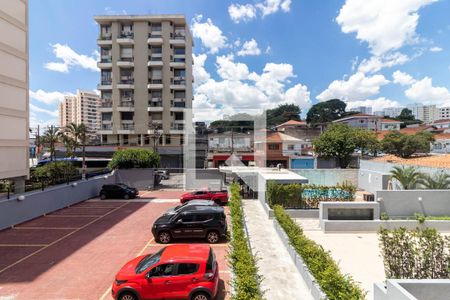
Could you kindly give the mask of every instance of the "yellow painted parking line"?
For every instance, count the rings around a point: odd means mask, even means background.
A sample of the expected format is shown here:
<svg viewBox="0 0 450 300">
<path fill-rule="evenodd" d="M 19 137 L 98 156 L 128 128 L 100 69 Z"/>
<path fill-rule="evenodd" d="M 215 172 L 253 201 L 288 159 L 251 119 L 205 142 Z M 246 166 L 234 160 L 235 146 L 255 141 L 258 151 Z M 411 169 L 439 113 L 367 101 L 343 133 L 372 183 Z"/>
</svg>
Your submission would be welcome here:
<svg viewBox="0 0 450 300">
<path fill-rule="evenodd" d="M 7 266 L 0 270 L 0 274 L 14 266 L 37 254 L 51 246 L 74 234 L 75 233 L 83 229 L 99 220 L 112 213 L 128 204 L 129 203 L 125 203 L 125 204 L 101 216 L 82 226 L 58 239 L 42 248 L 37 250 L 32 253 L 13 263 Z M 55 228 L 50 228 L 53 229 Z"/>
<path fill-rule="evenodd" d="M 153 238 L 151 239 L 150 239 L 147 243 L 139 252 L 136 256 L 137 257 L 142 255 L 142 254 L 145 250 L 154 240 L 154 238 Z M 108 287 L 106 290 L 99 299 L 99 300 L 103 300 L 111 291 L 111 287 Z"/>
<path fill-rule="evenodd" d="M 0 247 L 44 247 L 48 245 L 49 244 L 0 244 Z"/>
</svg>

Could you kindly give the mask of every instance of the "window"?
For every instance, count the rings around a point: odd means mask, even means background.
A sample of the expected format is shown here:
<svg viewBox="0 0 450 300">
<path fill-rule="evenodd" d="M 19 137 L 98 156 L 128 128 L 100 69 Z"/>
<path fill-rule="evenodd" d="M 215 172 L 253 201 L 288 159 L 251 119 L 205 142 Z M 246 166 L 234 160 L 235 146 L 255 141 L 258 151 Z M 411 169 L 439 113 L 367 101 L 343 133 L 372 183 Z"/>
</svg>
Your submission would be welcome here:
<svg viewBox="0 0 450 300">
<path fill-rule="evenodd" d="M 174 50 L 174 54 L 177 55 L 185 55 L 185 48 L 175 48 Z"/>
<path fill-rule="evenodd" d="M 205 214 L 200 214 L 196 216 L 195 220 L 201 222 L 213 219 L 213 216 Z"/>
<path fill-rule="evenodd" d="M 122 58 L 133 58 L 133 48 L 131 47 L 121 47 L 120 52 L 121 59 Z"/>
<path fill-rule="evenodd" d="M 175 91 L 174 96 L 174 98 L 178 99 L 182 99 L 185 98 L 185 91 Z"/>
<path fill-rule="evenodd" d="M 177 77 L 185 77 L 186 74 L 185 69 L 175 69 L 174 72 L 174 76 Z"/>
<path fill-rule="evenodd" d="M 207 272 L 212 271 L 214 273 L 215 273 L 216 265 L 216 261 L 214 253 L 211 248 L 208 259 L 206 266 L 206 270 Z"/>
<path fill-rule="evenodd" d="M 294 150 L 294 145 L 288 145 L 288 150 Z"/>
<path fill-rule="evenodd" d="M 121 112 L 121 119 L 124 120 L 133 120 L 133 117 L 134 113 L 132 112 Z"/>
<path fill-rule="evenodd" d="M 183 215 L 179 217 L 178 217 L 177 221 L 180 220 L 182 220 L 183 223 L 189 222 L 193 222 L 194 220 L 194 216 L 192 215 Z"/>
<path fill-rule="evenodd" d="M 162 79 L 162 69 L 151 69 L 151 78 L 154 80 L 158 80 Z"/>
<path fill-rule="evenodd" d="M 181 263 L 183 264 L 179 264 L 178 267 L 177 275 L 181 275 L 197 273 L 199 266 L 198 264 Z"/>
<path fill-rule="evenodd" d="M 268 146 L 269 150 L 279 150 L 279 144 L 269 144 Z"/>
<path fill-rule="evenodd" d="M 163 253 L 165 249 L 166 248 L 162 248 L 162 249 L 152 255 L 148 255 L 141 260 L 136 267 L 136 273 L 141 273 L 153 265 L 159 262 L 160 258 Z"/>
<path fill-rule="evenodd" d="M 151 270 L 148 274 L 149 277 L 155 277 L 172 276 L 174 272 L 174 264 L 162 264 L 158 266 L 157 266 Z"/>
<path fill-rule="evenodd" d="M 170 135 L 166 135 L 165 138 L 165 143 L 166 145 L 170 145 L 171 143 L 171 136 Z"/>
</svg>

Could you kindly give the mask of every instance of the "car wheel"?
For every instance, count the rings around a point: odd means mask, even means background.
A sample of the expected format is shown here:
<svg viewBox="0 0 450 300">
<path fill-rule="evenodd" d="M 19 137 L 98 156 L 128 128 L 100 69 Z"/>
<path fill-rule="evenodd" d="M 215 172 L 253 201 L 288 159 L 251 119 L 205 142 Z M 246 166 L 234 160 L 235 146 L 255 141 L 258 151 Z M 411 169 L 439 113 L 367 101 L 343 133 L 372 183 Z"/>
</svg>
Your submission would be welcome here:
<svg viewBox="0 0 450 300">
<path fill-rule="evenodd" d="M 220 237 L 218 232 L 216 231 L 209 231 L 206 238 L 208 242 L 208 243 L 213 244 L 217 243 L 219 241 Z"/>
<path fill-rule="evenodd" d="M 106 199 L 106 195 L 105 194 L 101 194 L 100 197 L 101 200 L 105 200 Z"/>
<path fill-rule="evenodd" d="M 130 197 L 127 193 L 126 195 L 125 193 L 124 198 L 126 200 L 130 199 Z"/>
<path fill-rule="evenodd" d="M 172 239 L 170 233 L 167 231 L 163 231 L 158 234 L 158 241 L 163 244 L 167 244 L 170 243 L 171 239 Z"/>
<path fill-rule="evenodd" d="M 129 292 L 125 292 L 120 295 L 118 299 L 121 300 L 138 300 L 138 298 L 134 294 Z"/>
<path fill-rule="evenodd" d="M 191 298 L 191 300 L 210 300 L 211 298 L 207 293 L 201 292 L 197 292 L 199 293 L 195 293 Z"/>
</svg>

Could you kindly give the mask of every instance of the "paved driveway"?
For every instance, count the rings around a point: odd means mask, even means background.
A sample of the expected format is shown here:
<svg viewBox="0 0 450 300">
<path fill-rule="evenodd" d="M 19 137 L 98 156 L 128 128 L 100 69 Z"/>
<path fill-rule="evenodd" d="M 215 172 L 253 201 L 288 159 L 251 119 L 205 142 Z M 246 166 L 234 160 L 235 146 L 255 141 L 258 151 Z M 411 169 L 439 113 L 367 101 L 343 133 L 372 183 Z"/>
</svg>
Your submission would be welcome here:
<svg viewBox="0 0 450 300">
<path fill-rule="evenodd" d="M 156 195 L 148 194 L 146 198 L 135 201 L 105 200 L 90 200 L 19 225 L 14 228 L 0 231 L 0 299 L 110 299 L 110 287 L 116 273 L 124 263 L 138 255 L 157 251 L 162 246 L 154 242 L 151 232 L 153 221 L 167 209 L 178 204 L 177 200 L 170 200 L 176 193 L 172 191 L 166 194 L 160 192 Z M 219 299 L 227 299 L 229 271 L 226 261 L 227 243 L 212 246 L 219 261 L 222 281 Z M 204 241 L 194 241 L 200 243 Z"/>
</svg>

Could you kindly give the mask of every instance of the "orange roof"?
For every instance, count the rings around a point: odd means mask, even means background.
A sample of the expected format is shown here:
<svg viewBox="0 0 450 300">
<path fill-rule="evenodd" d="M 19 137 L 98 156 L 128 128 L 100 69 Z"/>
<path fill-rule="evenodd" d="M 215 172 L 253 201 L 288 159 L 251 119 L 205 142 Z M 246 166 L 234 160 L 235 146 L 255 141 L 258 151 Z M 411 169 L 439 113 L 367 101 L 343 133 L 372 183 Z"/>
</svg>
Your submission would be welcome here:
<svg viewBox="0 0 450 300">
<path fill-rule="evenodd" d="M 441 133 L 434 135 L 435 140 L 439 140 L 450 139 L 450 133 Z"/>
<path fill-rule="evenodd" d="M 282 141 L 282 140 L 278 132 L 274 133 L 272 133 L 267 135 L 266 140 L 266 142 L 277 142 L 281 143 Z"/>
<path fill-rule="evenodd" d="M 275 132 L 267 134 L 266 141 L 266 142 L 279 143 L 284 142 L 282 141 L 301 142 L 302 140 L 280 132 Z"/>
<path fill-rule="evenodd" d="M 288 126 L 293 126 L 304 125 L 308 124 L 304 121 L 290 120 L 288 121 L 276 126 L 277 127 Z"/>
<path fill-rule="evenodd" d="M 438 120 L 434 122 L 435 124 L 438 123 L 436 124 L 443 123 L 450 123 L 450 119 L 441 119 L 443 120 Z"/>
<path fill-rule="evenodd" d="M 400 121 L 394 120 L 392 119 L 385 118 L 381 119 L 382 124 L 383 122 L 386 123 L 403 123 Z"/>
</svg>

